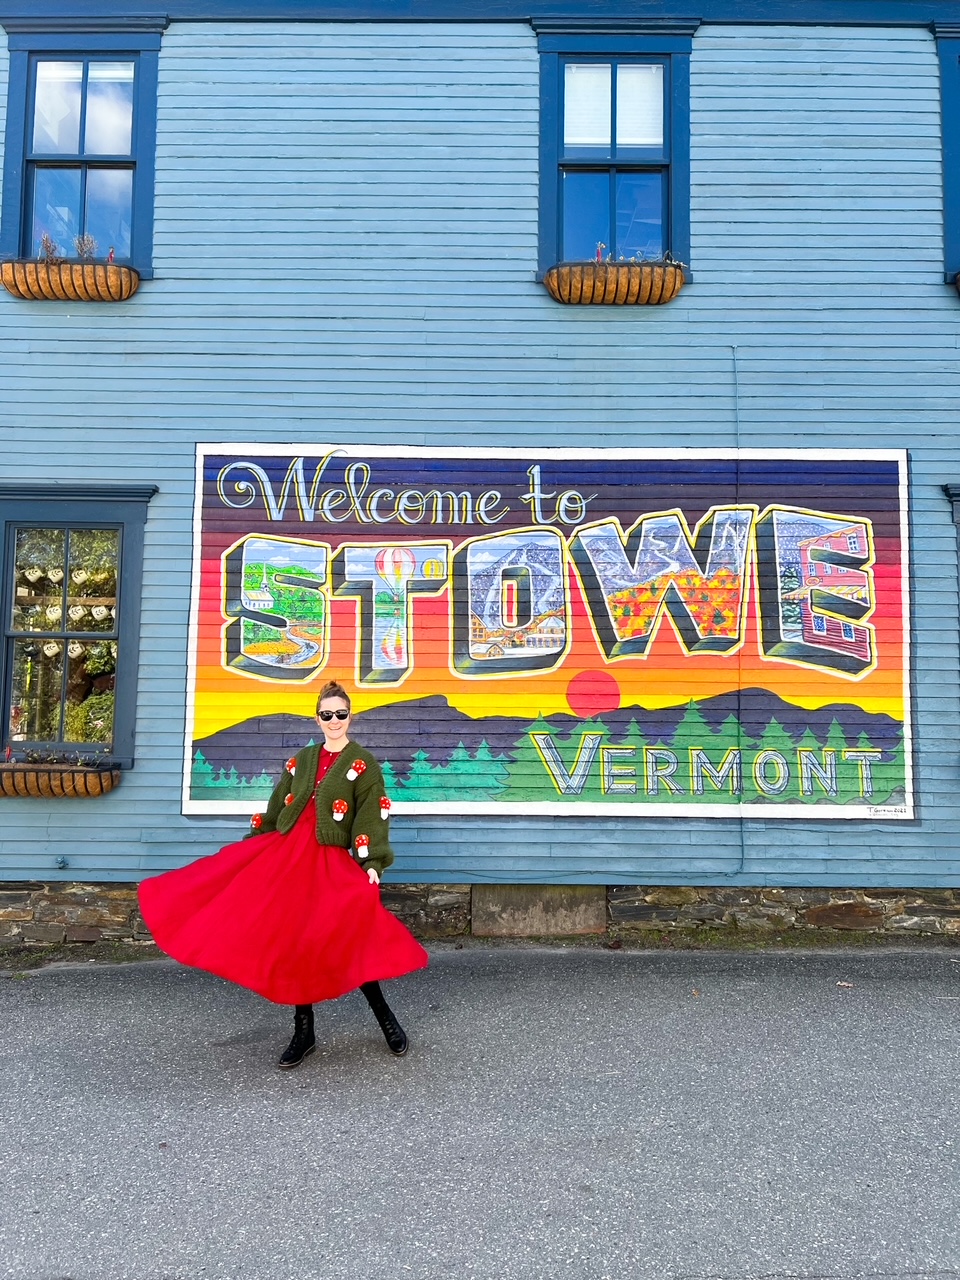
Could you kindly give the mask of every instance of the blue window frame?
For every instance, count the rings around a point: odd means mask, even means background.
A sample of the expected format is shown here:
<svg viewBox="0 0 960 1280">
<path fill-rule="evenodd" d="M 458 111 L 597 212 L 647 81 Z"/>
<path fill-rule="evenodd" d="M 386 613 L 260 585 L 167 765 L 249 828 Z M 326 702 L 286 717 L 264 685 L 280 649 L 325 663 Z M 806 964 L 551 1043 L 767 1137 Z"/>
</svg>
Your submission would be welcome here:
<svg viewBox="0 0 960 1280">
<path fill-rule="evenodd" d="M 141 24 L 133 31 L 32 31 L 7 21 L 10 61 L 2 207 L 0 211 L 0 254 L 9 258 L 43 256 L 45 244 L 60 257 L 127 263 L 146 277 L 152 276 L 152 258 L 157 80 L 160 24 Z"/>
<path fill-rule="evenodd" d="M 960 271 L 960 25 L 936 23 L 934 28 L 936 36 L 940 69 L 941 95 L 944 238 L 944 268 L 946 281 L 952 283 Z"/>
<path fill-rule="evenodd" d="M 652 35 L 638 32 L 597 34 L 582 30 L 564 31 L 562 22 L 536 22 L 541 56 L 541 164 L 539 273 L 562 261 L 608 258 L 612 261 L 661 257 L 666 253 L 690 265 L 689 166 L 689 64 L 693 27 L 678 26 Z"/>
<path fill-rule="evenodd" d="M 127 768 L 133 767 L 143 535 L 148 501 L 156 491 L 156 485 L 58 486 L 55 499 L 50 486 L 0 483 L 0 548 L 2 552 L 0 680 L 3 747 L 21 759 L 30 751 L 103 756 Z"/>
</svg>

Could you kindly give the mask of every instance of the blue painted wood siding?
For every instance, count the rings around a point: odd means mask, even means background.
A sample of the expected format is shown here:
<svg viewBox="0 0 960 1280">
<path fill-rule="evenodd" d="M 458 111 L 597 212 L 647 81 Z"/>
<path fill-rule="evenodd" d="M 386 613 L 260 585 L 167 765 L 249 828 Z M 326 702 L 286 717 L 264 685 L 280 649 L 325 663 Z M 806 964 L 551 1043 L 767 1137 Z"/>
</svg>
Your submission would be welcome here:
<svg viewBox="0 0 960 1280">
<path fill-rule="evenodd" d="M 692 260 L 697 280 L 664 309 L 560 308 L 536 282 L 538 62 L 535 38 L 524 25 L 172 25 L 164 37 L 160 68 L 154 280 L 125 307 L 74 307 L 0 300 L 3 478 L 157 481 L 147 529 L 136 769 L 110 797 L 94 802 L 2 801 L 0 873 L 9 878 L 130 879 L 213 850 L 243 824 L 179 816 L 195 441 L 307 442 L 341 438 L 414 444 L 909 447 L 912 457 L 915 693 L 919 822 L 397 818 L 398 877 L 407 880 L 927 885 L 956 884 L 960 715 L 956 538 L 941 483 L 960 481 L 958 349 L 960 302 L 943 283 L 938 82 L 934 38 L 924 30 L 708 26 L 696 35 L 692 59 Z M 740 404 L 734 405 L 733 346 L 738 347 Z"/>
</svg>

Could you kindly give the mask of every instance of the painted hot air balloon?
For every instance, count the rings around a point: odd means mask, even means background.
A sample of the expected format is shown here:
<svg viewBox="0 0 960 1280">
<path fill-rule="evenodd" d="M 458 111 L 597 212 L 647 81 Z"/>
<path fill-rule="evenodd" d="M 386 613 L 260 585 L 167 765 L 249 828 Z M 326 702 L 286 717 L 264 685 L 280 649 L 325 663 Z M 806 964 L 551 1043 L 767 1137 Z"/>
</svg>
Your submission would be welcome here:
<svg viewBox="0 0 960 1280">
<path fill-rule="evenodd" d="M 398 595 L 405 584 L 413 575 L 416 569 L 416 558 L 413 552 L 403 547 L 391 547 L 380 550 L 375 559 L 375 567 L 379 575 L 392 589 Z"/>
</svg>

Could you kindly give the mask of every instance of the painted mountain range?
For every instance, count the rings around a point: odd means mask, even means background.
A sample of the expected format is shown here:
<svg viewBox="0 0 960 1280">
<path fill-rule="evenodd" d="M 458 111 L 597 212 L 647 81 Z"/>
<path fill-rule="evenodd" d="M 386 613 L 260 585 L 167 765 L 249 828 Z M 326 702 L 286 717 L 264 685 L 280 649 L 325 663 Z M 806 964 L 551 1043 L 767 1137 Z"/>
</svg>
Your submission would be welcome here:
<svg viewBox="0 0 960 1280">
<path fill-rule="evenodd" d="M 435 766 L 445 767 L 464 747 L 473 757 L 482 746 L 495 758 L 512 759 L 532 727 L 528 718 L 497 716 L 474 719 L 451 707 L 444 696 L 436 696 L 387 705 L 358 714 L 353 722 L 353 736 L 376 753 L 399 779 L 408 773 L 420 752 Z M 813 710 L 796 706 L 763 689 L 744 689 L 693 703 L 709 730 L 719 735 L 732 718 L 739 723 L 742 739 L 759 741 L 774 721 L 795 745 L 807 737 L 825 745 L 833 722 L 838 723 L 851 746 L 865 736 L 889 760 L 901 745 L 902 725 L 891 717 L 866 712 L 854 705 L 837 703 Z M 249 719 L 195 743 L 195 749 L 214 772 L 253 780 L 278 775 L 282 762 L 311 739 L 319 740 L 319 729 L 312 718 L 280 714 Z M 537 727 L 562 739 L 602 723 L 612 742 L 623 741 L 635 726 L 649 743 L 671 743 L 689 707 L 683 705 L 651 710 L 636 705 L 609 711 L 591 721 L 568 714 L 558 714 L 538 720 Z"/>
</svg>

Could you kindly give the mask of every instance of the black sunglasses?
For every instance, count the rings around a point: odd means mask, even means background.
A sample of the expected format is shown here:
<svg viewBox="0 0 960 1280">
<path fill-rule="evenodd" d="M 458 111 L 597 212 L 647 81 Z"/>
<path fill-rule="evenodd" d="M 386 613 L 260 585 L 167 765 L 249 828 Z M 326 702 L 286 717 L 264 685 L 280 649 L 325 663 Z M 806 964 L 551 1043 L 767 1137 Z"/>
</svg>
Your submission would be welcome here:
<svg viewBox="0 0 960 1280">
<path fill-rule="evenodd" d="M 341 709 L 335 711 L 323 710 L 318 713 L 319 719 L 324 722 L 329 722 L 335 717 L 341 721 L 345 721 L 350 716 L 350 711 Z"/>
</svg>

